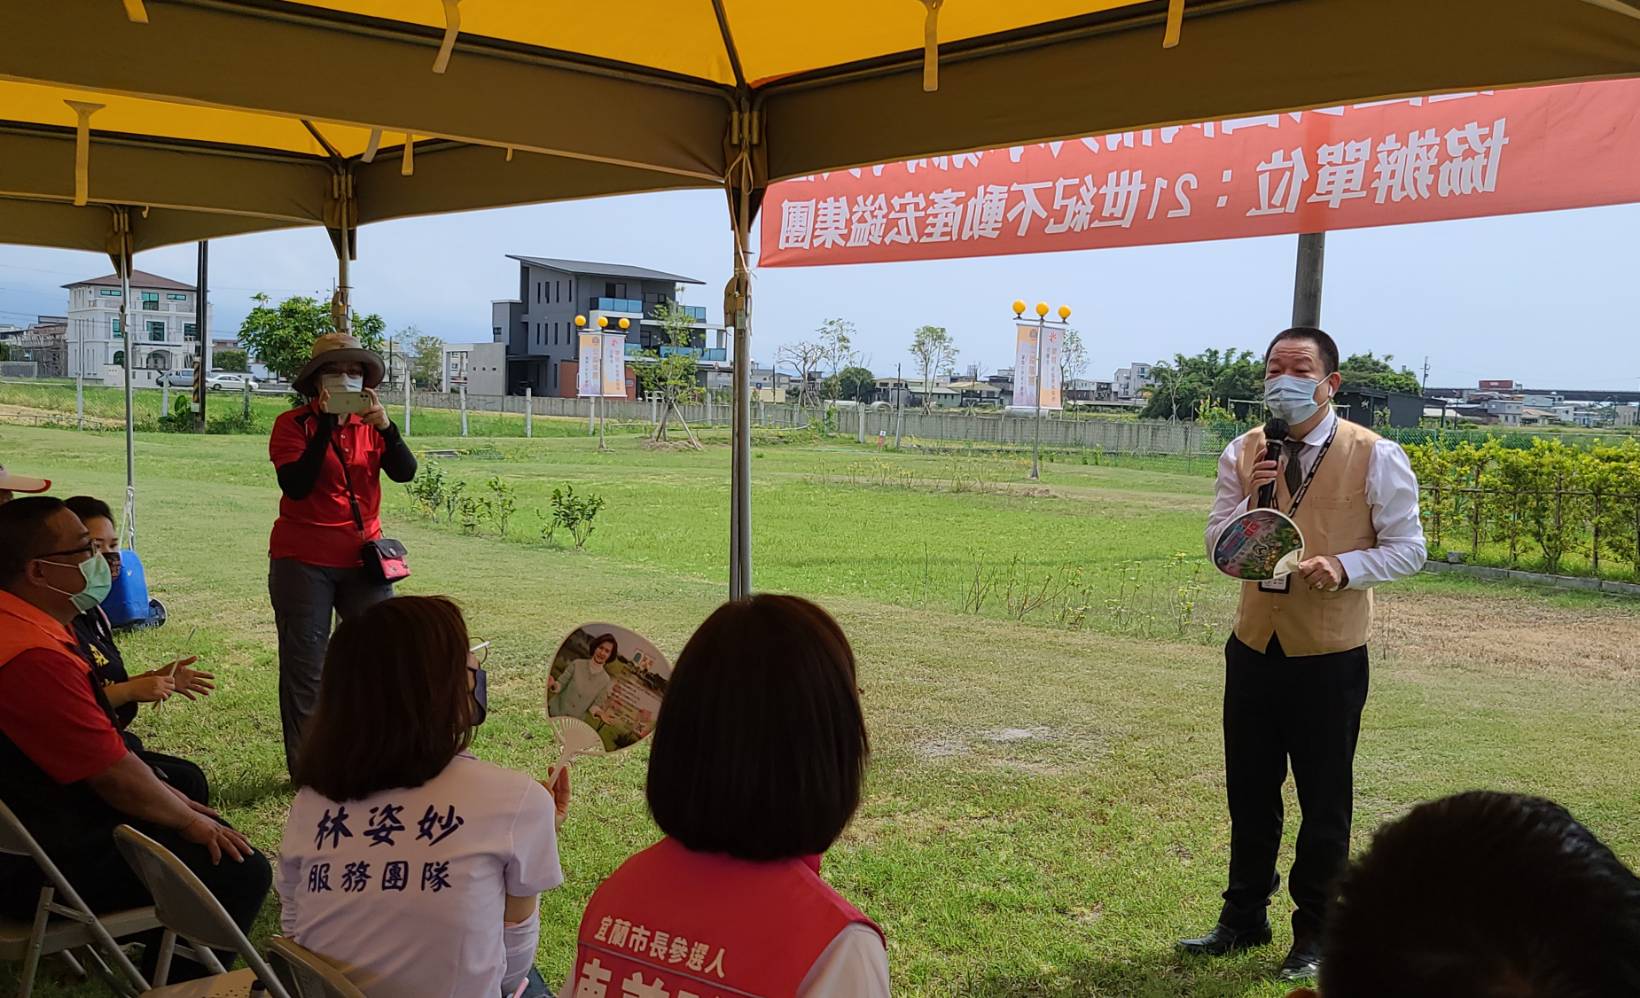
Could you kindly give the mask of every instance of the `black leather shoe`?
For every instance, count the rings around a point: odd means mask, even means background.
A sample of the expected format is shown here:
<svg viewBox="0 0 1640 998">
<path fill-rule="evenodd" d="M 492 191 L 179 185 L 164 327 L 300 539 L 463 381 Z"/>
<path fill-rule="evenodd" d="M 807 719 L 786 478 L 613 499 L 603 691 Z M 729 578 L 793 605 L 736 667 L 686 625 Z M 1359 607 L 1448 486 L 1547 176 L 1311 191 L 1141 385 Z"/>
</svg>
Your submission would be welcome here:
<svg viewBox="0 0 1640 998">
<path fill-rule="evenodd" d="M 1239 930 L 1227 926 L 1220 922 L 1204 937 L 1180 940 L 1176 948 L 1182 953 L 1195 956 L 1221 956 L 1271 943 L 1272 933 L 1268 922 L 1255 928 Z"/>
<path fill-rule="evenodd" d="M 1317 940 L 1300 938 L 1296 940 L 1278 971 L 1279 980 L 1293 982 L 1312 980 L 1317 977 L 1321 960 L 1321 950 Z"/>
</svg>

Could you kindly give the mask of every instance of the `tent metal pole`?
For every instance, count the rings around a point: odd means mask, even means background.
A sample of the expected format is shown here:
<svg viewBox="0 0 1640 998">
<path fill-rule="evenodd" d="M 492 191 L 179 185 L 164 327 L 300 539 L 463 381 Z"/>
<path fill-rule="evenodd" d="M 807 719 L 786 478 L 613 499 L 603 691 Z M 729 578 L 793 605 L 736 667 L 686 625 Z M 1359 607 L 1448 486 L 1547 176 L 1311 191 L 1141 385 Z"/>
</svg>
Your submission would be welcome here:
<svg viewBox="0 0 1640 998">
<path fill-rule="evenodd" d="M 124 209 L 119 209 L 120 230 L 119 237 L 118 268 L 121 284 L 121 329 L 125 347 L 123 359 L 125 418 L 126 470 L 126 494 L 123 515 L 124 547 L 133 550 L 137 548 L 134 469 L 134 417 L 133 366 L 136 340 L 132 332 L 130 307 L 132 259 L 129 219 Z"/>
<path fill-rule="evenodd" d="M 1292 326 L 1320 328 L 1321 306 L 1324 265 L 1325 232 L 1299 234 L 1295 280 Z"/>
</svg>

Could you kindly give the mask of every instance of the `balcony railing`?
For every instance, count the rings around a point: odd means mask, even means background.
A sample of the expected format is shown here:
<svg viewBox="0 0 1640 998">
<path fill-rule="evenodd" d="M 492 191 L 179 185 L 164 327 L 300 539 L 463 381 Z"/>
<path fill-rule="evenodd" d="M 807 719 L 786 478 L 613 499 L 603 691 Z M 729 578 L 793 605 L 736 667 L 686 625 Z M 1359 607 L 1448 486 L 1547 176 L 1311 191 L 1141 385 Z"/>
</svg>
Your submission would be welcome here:
<svg viewBox="0 0 1640 998">
<path fill-rule="evenodd" d="M 641 315 L 643 311 L 643 304 L 640 300 L 606 297 L 597 297 L 592 299 L 591 306 L 593 311 L 614 312 Z"/>
<path fill-rule="evenodd" d="M 665 303 L 680 310 L 687 314 L 696 322 L 702 323 L 706 322 L 706 309 L 702 306 L 678 306 L 674 303 Z M 645 317 L 652 320 L 658 318 L 657 311 L 659 304 L 651 304 L 645 312 Z"/>
</svg>

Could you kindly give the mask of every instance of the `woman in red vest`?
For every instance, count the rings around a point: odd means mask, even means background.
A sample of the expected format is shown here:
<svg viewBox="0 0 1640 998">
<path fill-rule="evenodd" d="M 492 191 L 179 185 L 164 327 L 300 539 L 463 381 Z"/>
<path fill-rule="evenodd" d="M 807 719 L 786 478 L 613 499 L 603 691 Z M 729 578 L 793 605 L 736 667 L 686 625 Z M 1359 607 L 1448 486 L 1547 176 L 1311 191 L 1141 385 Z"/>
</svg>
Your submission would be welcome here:
<svg viewBox="0 0 1640 998">
<path fill-rule="evenodd" d="M 874 998 L 890 994 L 886 950 L 881 931 L 819 876 L 820 858 L 842 832 L 858 806 L 869 751 L 852 650 L 839 625 L 822 608 L 796 597 L 764 595 L 723 605 L 697 630 L 678 659 L 655 730 L 647 782 L 648 806 L 666 838 L 626 861 L 592 896 L 580 926 L 576 962 L 565 992 L 570 995 L 755 995 L 767 998 Z"/>
</svg>

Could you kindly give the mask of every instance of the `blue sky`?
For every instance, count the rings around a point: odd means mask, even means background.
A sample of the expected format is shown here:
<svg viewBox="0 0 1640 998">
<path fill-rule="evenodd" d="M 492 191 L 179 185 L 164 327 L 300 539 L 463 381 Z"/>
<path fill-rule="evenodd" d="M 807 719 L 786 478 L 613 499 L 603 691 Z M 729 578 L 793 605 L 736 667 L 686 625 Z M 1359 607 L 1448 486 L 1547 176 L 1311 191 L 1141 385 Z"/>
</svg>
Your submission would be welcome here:
<svg viewBox="0 0 1640 998">
<path fill-rule="evenodd" d="M 1428 355 L 1431 384 L 1466 385 L 1483 378 L 1513 378 L 1541 388 L 1640 389 L 1640 205 L 1331 233 L 1322 321 L 1346 351 L 1387 352 L 1416 370 Z M 803 338 L 833 315 L 855 322 L 859 349 L 879 373 L 905 361 L 912 331 L 922 323 L 947 326 L 958 342 L 961 366 L 978 362 L 986 371 L 1009 365 L 1013 339 L 1008 304 L 1014 297 L 1068 304 L 1090 350 L 1090 376 L 1107 378 L 1116 367 L 1214 346 L 1259 347 L 1290 318 L 1295 236 L 1205 243 L 949 261 L 760 271 L 754 280 L 754 358 L 766 364 L 780 343 Z M 718 318 L 731 255 L 722 194 L 701 191 L 622 197 L 382 223 L 360 230 L 354 306 L 383 314 L 391 330 L 413 325 L 455 343 L 489 338 L 489 301 L 517 293 L 515 253 L 629 263 L 697 277 L 707 282 L 684 296 Z M 335 258 L 322 230 L 242 236 L 212 243 L 213 328 L 232 333 L 250 306 L 250 294 L 329 293 Z M 0 245 L 0 323 L 24 324 L 36 313 L 59 314 L 67 307 L 61 284 L 111 271 L 107 258 L 85 253 Z M 194 277 L 195 250 L 188 246 L 140 253 L 135 266 L 185 281 Z"/>
</svg>

